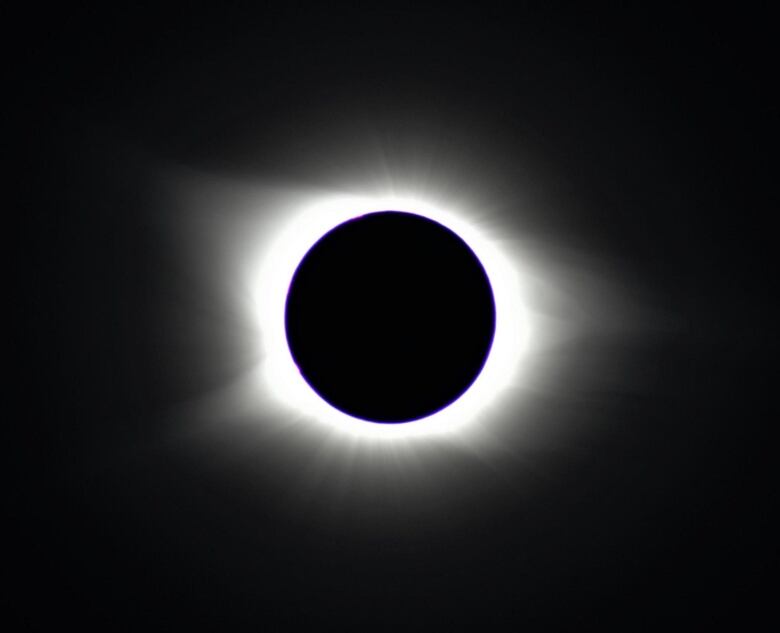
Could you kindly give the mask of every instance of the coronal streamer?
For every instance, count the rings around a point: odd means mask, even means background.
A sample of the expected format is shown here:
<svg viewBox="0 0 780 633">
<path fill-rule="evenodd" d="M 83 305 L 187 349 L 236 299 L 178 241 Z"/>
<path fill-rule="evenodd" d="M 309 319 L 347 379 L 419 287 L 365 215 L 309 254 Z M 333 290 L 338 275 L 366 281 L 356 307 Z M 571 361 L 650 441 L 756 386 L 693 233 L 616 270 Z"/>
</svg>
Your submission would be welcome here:
<svg viewBox="0 0 780 633">
<path fill-rule="evenodd" d="M 270 433 L 301 446 L 320 447 L 333 456 L 413 457 L 421 447 L 454 443 L 482 453 L 539 440 L 562 431 L 564 412 L 587 398 L 593 382 L 632 380 L 615 369 L 622 360 L 608 341 L 636 333 L 645 318 L 639 306 L 625 302 L 618 278 L 599 258 L 567 248 L 531 230 L 541 211 L 531 203 L 484 190 L 476 174 L 471 193 L 451 179 L 416 178 L 402 172 L 390 179 L 357 171 L 341 187 L 317 188 L 297 183 L 229 179 L 182 171 L 171 173 L 169 182 L 182 213 L 173 219 L 172 231 L 181 236 L 191 266 L 230 311 L 233 325 L 211 323 L 224 331 L 225 340 L 240 339 L 244 367 L 232 379 L 190 401 L 185 420 L 199 419 L 211 435 L 234 448 L 269 441 Z M 285 307 L 294 273 L 308 252 L 325 234 L 349 220 L 388 210 L 410 212 L 436 222 L 460 237 L 478 258 L 490 282 L 495 308 L 495 328 L 490 352 L 479 375 L 461 397 L 435 413 L 404 424 L 372 424 L 332 406 L 307 384 L 290 352 L 285 325 Z M 606 347 L 579 353 L 586 340 L 601 341 Z"/>
</svg>

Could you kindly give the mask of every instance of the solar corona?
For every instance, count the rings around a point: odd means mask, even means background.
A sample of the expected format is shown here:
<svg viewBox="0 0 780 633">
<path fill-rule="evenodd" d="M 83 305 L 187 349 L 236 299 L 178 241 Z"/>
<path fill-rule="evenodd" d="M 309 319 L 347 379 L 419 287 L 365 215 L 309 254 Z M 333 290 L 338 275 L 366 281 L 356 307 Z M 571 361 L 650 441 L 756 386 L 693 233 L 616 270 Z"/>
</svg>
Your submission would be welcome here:
<svg viewBox="0 0 780 633">
<path fill-rule="evenodd" d="M 370 195 L 325 195 L 291 209 L 273 233 L 275 237 L 257 252 L 264 254 L 248 271 L 254 290 L 254 308 L 262 336 L 261 387 L 267 398 L 302 421 L 352 437 L 383 441 L 471 433 L 488 421 L 514 386 L 534 326 L 525 310 L 523 289 L 515 262 L 501 232 L 474 213 L 417 197 Z"/>
</svg>

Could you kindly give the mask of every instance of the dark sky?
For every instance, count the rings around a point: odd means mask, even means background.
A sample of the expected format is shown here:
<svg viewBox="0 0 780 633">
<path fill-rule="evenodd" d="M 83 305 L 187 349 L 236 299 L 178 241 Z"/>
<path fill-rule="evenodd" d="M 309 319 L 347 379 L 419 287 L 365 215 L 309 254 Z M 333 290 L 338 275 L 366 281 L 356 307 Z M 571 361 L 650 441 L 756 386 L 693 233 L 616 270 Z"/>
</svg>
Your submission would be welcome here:
<svg viewBox="0 0 780 633">
<path fill-rule="evenodd" d="M 765 454 L 770 417 L 757 411 L 769 388 L 768 215 L 776 208 L 777 194 L 770 186 L 776 106 L 770 98 L 774 48 L 766 12 L 700 13 L 649 9 L 615 13 L 426 9 L 388 5 L 360 11 L 294 8 L 261 14 L 224 3 L 210 12 L 161 13 L 155 5 L 18 17 L 20 37 L 13 60 L 18 74 L 19 208 L 32 230 L 13 267 L 22 281 L 26 326 L 21 359 L 25 405 L 6 422 L 22 426 L 26 440 L 11 461 L 20 465 L 8 522 L 22 528 L 11 554 L 21 554 L 11 611 L 32 631 L 88 622 L 107 630 L 201 625 L 217 631 L 243 623 L 259 630 L 456 627 L 495 629 L 500 621 L 558 631 L 569 626 L 696 629 L 760 616 L 776 548 L 769 538 L 770 489 Z M 380 498 L 369 484 L 353 497 L 294 502 L 309 453 L 297 448 L 257 451 L 252 483 L 244 470 L 216 467 L 206 455 L 169 446 L 170 409 L 241 374 L 248 362 L 231 337 L 204 330 L 189 346 L 180 346 L 172 294 L 232 317 L 218 294 L 182 264 L 155 218 L 166 214 L 167 198 L 145 177 L 160 164 L 236 177 L 335 182 L 361 158 L 327 154 L 342 132 L 352 143 L 364 128 L 388 140 L 435 136 L 466 152 L 479 188 L 495 187 L 503 200 L 522 197 L 520 177 L 534 181 L 537 195 L 560 202 L 525 224 L 608 263 L 674 325 L 661 336 L 624 338 L 613 351 L 602 341 L 581 343 L 582 355 L 619 356 L 639 387 L 599 392 L 582 411 L 568 410 L 565 425 L 598 417 L 598 431 L 520 459 L 505 455 L 486 462 L 421 450 L 419 462 L 433 460 L 441 496 Z M 532 488 L 520 483 L 533 470 L 545 473 Z"/>
</svg>

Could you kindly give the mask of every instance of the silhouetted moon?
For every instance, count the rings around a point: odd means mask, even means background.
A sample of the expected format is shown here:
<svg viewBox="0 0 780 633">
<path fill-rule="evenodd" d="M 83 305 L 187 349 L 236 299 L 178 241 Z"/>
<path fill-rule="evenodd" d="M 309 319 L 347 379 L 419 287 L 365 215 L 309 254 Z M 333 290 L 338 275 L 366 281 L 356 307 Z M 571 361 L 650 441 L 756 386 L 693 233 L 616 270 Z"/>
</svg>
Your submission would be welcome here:
<svg viewBox="0 0 780 633">
<path fill-rule="evenodd" d="M 285 316 L 286 334 L 290 352 L 304 379 L 320 397 L 347 415 L 373 422 L 400 423 L 427 417 L 457 400 L 477 378 L 489 354 L 495 327 L 495 305 L 491 286 L 483 266 L 468 245 L 451 230 L 426 217 L 407 212 L 381 211 L 350 220 L 329 231 L 309 250 L 296 269 L 287 298 Z"/>
</svg>

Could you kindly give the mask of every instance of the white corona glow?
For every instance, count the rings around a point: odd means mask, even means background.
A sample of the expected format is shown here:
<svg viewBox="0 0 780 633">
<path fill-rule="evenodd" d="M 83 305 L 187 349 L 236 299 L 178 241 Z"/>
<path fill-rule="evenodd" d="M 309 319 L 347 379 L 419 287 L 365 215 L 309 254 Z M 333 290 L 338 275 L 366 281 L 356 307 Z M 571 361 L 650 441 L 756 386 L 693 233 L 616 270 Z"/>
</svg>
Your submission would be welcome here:
<svg viewBox="0 0 780 633">
<path fill-rule="evenodd" d="M 516 266 L 499 247 L 500 237 L 470 218 L 469 214 L 446 203 L 441 206 L 412 197 L 350 195 L 331 195 L 303 205 L 280 229 L 273 240 L 250 268 L 255 315 L 261 331 L 263 364 L 259 373 L 266 395 L 291 412 L 295 411 L 316 423 L 355 438 L 395 440 L 426 436 L 459 434 L 479 420 L 488 420 L 491 411 L 500 406 L 504 392 L 517 381 L 523 355 L 533 332 L 533 324 L 524 306 L 521 278 Z M 328 404 L 303 379 L 288 348 L 285 326 L 285 305 L 288 291 L 294 272 L 309 249 L 327 232 L 346 221 L 369 213 L 389 210 L 404 211 L 428 217 L 455 232 L 475 253 L 487 273 L 494 295 L 496 319 L 492 348 L 480 374 L 467 391 L 447 407 L 425 418 L 400 424 L 379 424 L 351 417 Z"/>
</svg>

